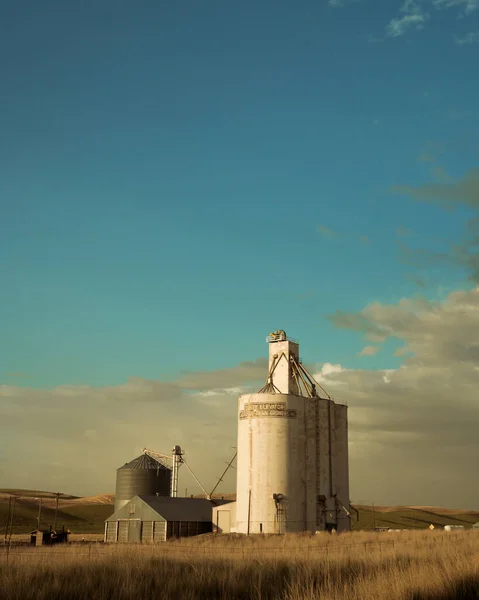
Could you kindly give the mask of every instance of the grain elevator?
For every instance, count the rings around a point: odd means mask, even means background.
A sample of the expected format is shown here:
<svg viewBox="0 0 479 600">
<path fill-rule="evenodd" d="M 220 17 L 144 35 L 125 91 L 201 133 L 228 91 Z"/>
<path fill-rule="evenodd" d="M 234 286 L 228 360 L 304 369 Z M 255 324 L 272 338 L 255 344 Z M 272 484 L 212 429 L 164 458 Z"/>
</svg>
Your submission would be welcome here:
<svg viewBox="0 0 479 600">
<path fill-rule="evenodd" d="M 236 528 L 238 533 L 282 533 L 308 531 L 349 531 L 350 525 L 347 406 L 335 402 L 321 387 L 303 365 L 300 358 L 298 342 L 287 337 L 283 329 L 268 335 L 269 355 L 269 367 L 265 386 L 257 393 L 241 395 L 238 399 L 238 442 L 237 475 Z"/>
</svg>

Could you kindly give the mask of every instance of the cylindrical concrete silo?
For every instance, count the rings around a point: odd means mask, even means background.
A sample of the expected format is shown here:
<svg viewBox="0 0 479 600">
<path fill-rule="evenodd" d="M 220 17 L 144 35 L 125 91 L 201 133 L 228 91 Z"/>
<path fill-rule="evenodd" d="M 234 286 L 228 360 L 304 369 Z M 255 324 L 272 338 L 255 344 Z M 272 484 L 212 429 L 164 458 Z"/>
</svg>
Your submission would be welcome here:
<svg viewBox="0 0 479 600">
<path fill-rule="evenodd" d="M 334 420 L 335 414 L 333 401 L 327 398 L 317 398 L 317 458 L 318 468 L 317 493 L 320 498 L 320 521 L 321 529 L 336 529 L 336 504 L 334 496 L 336 492 L 335 485 L 335 455 Z"/>
<path fill-rule="evenodd" d="M 171 470 L 147 454 L 143 454 L 121 467 L 117 470 L 115 504 L 115 511 L 119 510 L 132 498 L 137 495 L 152 495 L 169 496 L 171 488 Z"/>
<path fill-rule="evenodd" d="M 315 452 L 316 429 L 314 399 L 301 395 L 301 382 L 294 364 L 299 365 L 299 348 L 296 342 L 286 339 L 284 332 L 280 331 L 270 341 L 269 371 L 267 384 L 259 393 L 240 396 L 238 402 L 237 513 L 237 532 L 242 533 L 282 533 L 300 531 L 314 531 L 316 527 L 316 485 Z"/>
<path fill-rule="evenodd" d="M 318 385 L 300 362 L 298 343 L 288 340 L 284 331 L 278 331 L 269 336 L 269 370 L 266 384 L 258 393 L 240 396 L 238 400 L 238 434 L 236 528 L 238 533 L 279 533 L 338 529 L 340 511 L 344 513 L 346 521 L 340 528 L 344 531 L 350 525 L 344 508 L 349 511 L 349 483 L 347 449 L 347 408 L 336 404 L 329 396 L 325 398 L 318 395 Z"/>
<path fill-rule="evenodd" d="M 309 399 L 289 394 L 258 394 L 242 395 L 239 400 L 238 452 L 237 467 L 237 532 L 242 533 L 282 533 L 307 530 L 314 531 L 316 527 L 315 476 L 314 469 L 306 469 L 308 458 L 308 444 L 311 448 L 309 454 L 314 459 L 314 430 L 309 436 L 306 428 Z"/>
<path fill-rule="evenodd" d="M 335 434 L 335 490 L 338 510 L 337 515 L 337 529 L 339 532 L 344 531 L 349 531 L 351 527 L 350 518 L 346 511 L 350 512 L 349 483 L 349 463 L 348 440 L 348 419 L 347 415 L 348 409 L 347 405 L 334 404 L 335 418 L 334 424 Z"/>
</svg>

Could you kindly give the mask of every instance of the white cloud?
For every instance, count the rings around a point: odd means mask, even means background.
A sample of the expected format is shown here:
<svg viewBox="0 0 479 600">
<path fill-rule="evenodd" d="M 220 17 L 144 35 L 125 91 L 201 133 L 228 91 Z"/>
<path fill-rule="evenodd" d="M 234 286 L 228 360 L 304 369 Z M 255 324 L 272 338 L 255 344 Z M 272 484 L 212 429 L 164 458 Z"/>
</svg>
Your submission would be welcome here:
<svg viewBox="0 0 479 600">
<path fill-rule="evenodd" d="M 333 377 L 337 374 L 345 371 L 344 367 L 339 364 L 323 363 L 317 372 L 314 368 L 310 370 L 314 378 L 321 386 L 325 388 L 327 392 L 331 393 L 332 388 L 336 388 L 342 385 L 342 382 Z"/>
<path fill-rule="evenodd" d="M 461 37 L 455 37 L 455 43 L 459 45 L 462 45 L 475 43 L 479 43 L 479 31 L 475 32 L 470 32 L 466 34 Z"/>
<path fill-rule="evenodd" d="M 392 19 L 386 27 L 386 37 L 394 38 L 402 36 L 411 30 L 419 30 L 423 28 L 425 22 L 429 19 L 429 13 L 424 13 L 421 6 L 413 0 L 405 0 L 399 11 L 405 16 Z"/>
<path fill-rule="evenodd" d="M 256 390 L 265 382 L 267 371 L 267 359 L 241 363 L 235 367 L 211 372 L 185 373 L 178 381 L 168 382 L 131 378 L 123 385 L 99 387 L 66 385 L 46 390 L 0 384 L 0 461 L 2 480 L 7 487 L 53 488 L 76 494 L 94 494 L 114 491 L 116 469 L 139 454 L 144 446 L 167 453 L 175 443 L 184 447 L 190 464 L 204 485 L 212 487 L 224 467 L 224 460 L 230 460 L 236 440 L 236 395 L 258 381 Z M 226 479 L 224 491 L 236 489 L 233 470 Z M 181 477 L 193 494 L 198 486 L 185 473 Z M 59 456 L 63 463 L 52 472 L 52 463 L 58 461 Z M 31 473 L 27 483 L 20 473 Z M 2 447 L 8 448 L 8 458 Z"/>
<path fill-rule="evenodd" d="M 334 373 L 339 373 L 343 371 L 343 367 L 339 364 L 324 363 L 322 366 L 319 374 L 322 376 L 326 377 L 331 374 Z"/>
<path fill-rule="evenodd" d="M 374 356 L 380 350 L 380 346 L 365 346 L 361 351 L 358 356 Z"/>
<path fill-rule="evenodd" d="M 429 14 L 416 13 L 418 14 L 407 14 L 400 18 L 395 18 L 390 21 L 386 28 L 386 33 L 387 37 L 395 38 L 403 35 L 412 30 L 420 30 L 423 28 L 424 24 L 429 18 Z"/>
<path fill-rule="evenodd" d="M 479 458 L 479 405 L 476 398 L 479 385 L 479 293 L 478 289 L 451 293 L 443 302 L 433 302 L 422 297 L 405 298 L 393 304 L 372 303 L 357 313 L 336 313 L 331 319 L 337 326 L 358 331 L 366 336 L 400 339 L 410 354 L 399 369 L 372 370 L 347 368 L 337 363 L 324 363 L 315 368 L 317 381 L 339 401 L 349 405 L 350 454 L 352 499 L 363 497 L 385 504 L 439 505 L 478 508 L 479 484 L 475 475 Z M 79 495 L 114 491 L 115 470 L 147 447 L 167 453 L 175 443 L 181 445 L 192 468 L 206 487 L 213 486 L 233 452 L 232 448 L 236 443 L 237 393 L 259 380 L 264 383 L 268 361 L 261 359 L 218 371 L 186 374 L 175 382 L 149 381 L 133 378 L 122 385 L 98 388 L 86 386 L 62 386 L 50 391 L 5 385 L 0 388 L 0 469 L 4 485 L 58 490 Z M 222 491 L 235 490 L 235 472 L 230 471 Z M 193 493 L 196 485 L 183 472 L 181 485 Z M 53 461 L 63 464 L 52 469 Z"/>
<path fill-rule="evenodd" d="M 341 382 L 341 400 L 348 401 L 350 418 L 350 433 L 352 445 L 351 472 L 353 493 L 364 496 L 366 480 L 370 488 L 368 498 L 381 497 L 386 500 L 383 490 L 388 486 L 394 489 L 394 500 L 387 498 L 388 502 L 409 503 L 412 498 L 421 498 L 421 503 L 478 508 L 479 484 L 470 478 L 479 459 L 479 438 L 477 431 L 479 420 L 479 406 L 477 402 L 479 349 L 479 288 L 472 290 L 451 293 L 444 302 L 432 302 L 419 298 L 405 299 L 390 305 L 374 303 L 355 314 L 336 313 L 331 319 L 337 326 L 356 330 L 364 333 L 382 331 L 388 337 L 401 339 L 412 353 L 399 369 L 378 371 L 366 370 L 346 370 L 328 377 Z M 379 454 L 382 459 L 378 462 L 373 458 Z"/>
<path fill-rule="evenodd" d="M 233 387 L 231 388 L 215 389 L 203 391 L 198 394 L 198 396 L 203 397 L 212 397 L 220 395 L 221 396 L 226 394 L 229 395 L 238 395 L 244 392 L 244 388 L 238 387 Z"/>
<path fill-rule="evenodd" d="M 424 7 L 427 6 L 428 2 L 417 2 L 414 0 L 405 0 L 400 8 L 400 12 L 402 16 L 398 16 L 390 20 L 386 27 L 386 33 L 384 38 L 378 40 L 374 38 L 370 41 L 384 41 L 385 38 L 398 38 L 412 31 L 419 31 L 423 29 L 425 24 L 430 18 L 430 13 L 426 11 Z M 433 0 L 428 4 L 437 11 L 453 8 L 459 9 L 462 16 L 470 15 L 479 8 L 479 0 Z M 477 40 L 473 37 L 469 39 L 466 35 L 465 38 L 456 38 L 456 43 L 471 43 Z"/>
<path fill-rule="evenodd" d="M 468 15 L 473 12 L 479 8 L 479 0 L 433 0 L 433 4 L 435 8 L 439 10 L 443 10 L 451 8 L 458 8 L 463 10 L 464 14 Z"/>
</svg>

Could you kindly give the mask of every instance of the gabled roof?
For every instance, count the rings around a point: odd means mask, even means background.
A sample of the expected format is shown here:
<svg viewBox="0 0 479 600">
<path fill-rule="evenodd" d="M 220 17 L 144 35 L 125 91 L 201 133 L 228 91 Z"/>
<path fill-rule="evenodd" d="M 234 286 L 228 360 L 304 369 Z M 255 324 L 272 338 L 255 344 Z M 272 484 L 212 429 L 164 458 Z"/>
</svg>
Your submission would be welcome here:
<svg viewBox="0 0 479 600">
<path fill-rule="evenodd" d="M 137 496 L 167 521 L 181 521 L 212 522 L 212 507 L 227 501 L 217 500 L 212 501 L 202 498 L 160 497 L 162 496 Z"/>
<path fill-rule="evenodd" d="M 212 522 L 213 507 L 231 502 L 224 500 L 208 500 L 204 498 L 190 498 L 162 496 L 141 495 L 133 498 L 109 517 L 106 521 L 113 521 L 125 519 L 138 518 L 145 521 L 155 520 L 162 521 L 205 522 Z M 135 510 L 131 512 L 132 505 L 135 505 Z"/>
<path fill-rule="evenodd" d="M 31 535 L 39 533 L 50 533 L 50 531 L 46 530 L 37 529 L 30 532 L 29 531 L 29 535 Z"/>
</svg>

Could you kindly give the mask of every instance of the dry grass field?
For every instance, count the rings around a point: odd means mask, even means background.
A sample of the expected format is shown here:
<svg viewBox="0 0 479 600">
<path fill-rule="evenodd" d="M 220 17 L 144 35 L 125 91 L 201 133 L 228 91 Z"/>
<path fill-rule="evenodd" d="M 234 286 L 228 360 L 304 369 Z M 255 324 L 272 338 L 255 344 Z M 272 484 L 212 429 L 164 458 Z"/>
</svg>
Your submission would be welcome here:
<svg viewBox="0 0 479 600">
<path fill-rule="evenodd" d="M 479 598 L 479 532 L 469 531 L 454 533 L 424 531 L 393 533 L 354 533 L 338 535 L 294 535 L 263 537 L 220 536 L 208 535 L 150 546 L 135 546 L 92 544 L 59 546 L 48 548 L 22 548 L 0 549 L 0 598 L 7 600 L 111 600 L 139 599 L 144 600 L 261 600 L 361 600 L 435 600 Z"/>
</svg>

